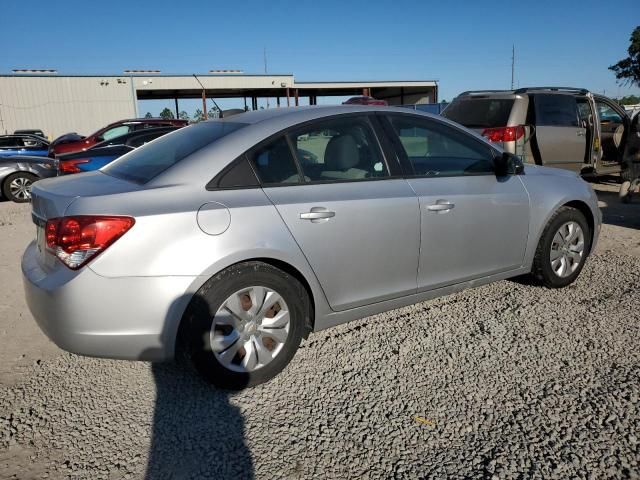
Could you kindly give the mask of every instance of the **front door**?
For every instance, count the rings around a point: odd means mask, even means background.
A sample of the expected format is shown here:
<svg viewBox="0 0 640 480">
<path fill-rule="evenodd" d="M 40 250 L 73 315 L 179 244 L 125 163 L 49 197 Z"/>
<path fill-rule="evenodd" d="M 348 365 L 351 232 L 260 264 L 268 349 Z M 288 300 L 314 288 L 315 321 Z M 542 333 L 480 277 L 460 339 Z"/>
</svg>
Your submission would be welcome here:
<svg viewBox="0 0 640 480">
<path fill-rule="evenodd" d="M 274 204 L 316 274 L 332 309 L 343 310 L 415 293 L 419 248 L 419 209 L 417 196 L 403 178 L 391 178 L 389 166 L 383 155 L 368 116 L 343 116 L 316 122 L 271 141 L 251 155 L 254 167 L 264 185 L 264 191 Z"/>
<path fill-rule="evenodd" d="M 457 129 L 430 120 L 402 115 L 390 117 L 391 130 L 397 135 L 395 143 L 412 174 L 409 183 L 419 197 L 421 217 L 421 242 L 418 281 L 418 291 L 428 290 L 519 268 L 523 263 L 529 227 L 529 199 L 523 184 L 517 176 L 496 177 L 494 172 L 493 153 L 486 144 Z"/>
<path fill-rule="evenodd" d="M 580 121 L 576 99 L 573 95 L 565 94 L 537 94 L 533 96 L 535 112 L 535 128 L 534 141 L 540 153 L 542 164 L 546 166 L 564 168 L 580 171 L 583 166 L 587 145 L 587 129 Z"/>
</svg>

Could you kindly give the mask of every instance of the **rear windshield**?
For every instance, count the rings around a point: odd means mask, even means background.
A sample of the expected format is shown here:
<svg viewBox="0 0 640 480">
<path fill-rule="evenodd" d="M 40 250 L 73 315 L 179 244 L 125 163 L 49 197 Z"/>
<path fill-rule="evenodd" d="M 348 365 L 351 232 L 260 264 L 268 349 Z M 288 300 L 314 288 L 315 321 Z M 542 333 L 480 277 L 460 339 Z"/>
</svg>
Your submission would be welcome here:
<svg viewBox="0 0 640 480">
<path fill-rule="evenodd" d="M 103 168 L 103 172 L 109 175 L 142 184 L 147 182 L 193 153 L 234 131 L 247 125 L 243 123 L 221 122 L 215 121 L 211 122 L 204 122 L 177 130 L 146 144 Z"/>
<path fill-rule="evenodd" d="M 468 128 L 490 128 L 507 126 L 511 110 L 514 103 L 514 99 L 496 99 L 465 97 L 463 98 L 457 98 L 446 108 L 442 114 L 444 117 L 461 124 Z"/>
</svg>

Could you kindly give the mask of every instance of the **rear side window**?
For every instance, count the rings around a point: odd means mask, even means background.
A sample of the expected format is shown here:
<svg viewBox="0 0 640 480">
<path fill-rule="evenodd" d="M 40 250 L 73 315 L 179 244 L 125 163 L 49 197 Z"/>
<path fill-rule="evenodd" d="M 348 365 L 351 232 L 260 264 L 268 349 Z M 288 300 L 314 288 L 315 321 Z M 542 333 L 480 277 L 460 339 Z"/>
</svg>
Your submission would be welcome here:
<svg viewBox="0 0 640 480">
<path fill-rule="evenodd" d="M 494 172 L 493 156 L 490 149 L 468 135 L 436 122 L 407 116 L 391 117 L 391 123 L 397 135 L 416 176 L 452 176 L 490 174 Z"/>
<path fill-rule="evenodd" d="M 514 103 L 514 99 L 500 99 L 478 98 L 465 96 L 456 98 L 443 112 L 441 115 L 468 128 L 486 128 L 503 127 L 508 125 L 509 117 Z"/>
<path fill-rule="evenodd" d="M 318 122 L 298 131 L 291 136 L 306 181 L 344 181 L 363 180 L 390 176 L 389 174 L 373 131 L 366 117 L 347 117 Z"/>
<path fill-rule="evenodd" d="M 549 95 L 543 94 L 534 96 L 534 100 L 536 120 L 536 125 L 541 126 L 562 126 L 579 127 L 579 119 L 577 103 L 575 97 L 568 95 Z"/>
<path fill-rule="evenodd" d="M 177 130 L 139 148 L 104 167 L 102 171 L 109 175 L 142 184 L 149 181 L 161 173 L 195 152 L 232 132 L 243 127 L 247 124 L 227 122 L 204 122 Z"/>
<path fill-rule="evenodd" d="M 291 150 L 285 137 L 283 136 L 265 146 L 258 149 L 252 156 L 252 163 L 262 183 L 267 184 L 294 184 L 299 182 L 300 178 Z"/>
</svg>

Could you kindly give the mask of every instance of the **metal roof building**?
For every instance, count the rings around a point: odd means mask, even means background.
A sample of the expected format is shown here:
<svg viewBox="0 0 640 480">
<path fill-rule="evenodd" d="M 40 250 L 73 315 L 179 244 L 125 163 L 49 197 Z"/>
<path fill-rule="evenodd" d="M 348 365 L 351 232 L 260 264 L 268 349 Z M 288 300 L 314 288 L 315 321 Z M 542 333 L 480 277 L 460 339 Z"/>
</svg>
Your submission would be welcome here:
<svg viewBox="0 0 640 480">
<path fill-rule="evenodd" d="M 296 82 L 292 74 L 277 74 L 253 75 L 232 71 L 224 71 L 198 75 L 168 75 L 155 71 L 125 71 L 123 75 L 59 75 L 53 71 L 17 70 L 12 74 L 0 74 L 0 134 L 11 133 L 17 129 L 41 129 L 52 138 L 67 132 L 91 133 L 103 126 L 121 119 L 139 117 L 138 100 L 162 99 L 174 99 L 177 111 L 179 99 L 194 98 L 243 98 L 247 109 L 257 109 L 258 98 L 276 99 L 273 108 L 297 105 L 300 98 L 307 98 L 309 104 L 316 104 L 318 97 L 335 96 L 369 95 L 386 100 L 392 105 L 437 102 L 438 85 L 436 81 L 377 81 L 355 82 Z"/>
</svg>

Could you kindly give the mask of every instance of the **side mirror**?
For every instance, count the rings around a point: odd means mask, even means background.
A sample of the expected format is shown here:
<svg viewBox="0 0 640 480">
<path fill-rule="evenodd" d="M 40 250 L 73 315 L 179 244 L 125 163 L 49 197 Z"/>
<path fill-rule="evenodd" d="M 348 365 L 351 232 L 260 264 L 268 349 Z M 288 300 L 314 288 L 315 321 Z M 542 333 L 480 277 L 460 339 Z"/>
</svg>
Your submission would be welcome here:
<svg viewBox="0 0 640 480">
<path fill-rule="evenodd" d="M 498 156 L 494 160 L 495 170 L 496 176 L 517 175 L 524 174 L 524 165 L 521 158 L 518 156 L 504 151 L 503 154 Z"/>
</svg>

